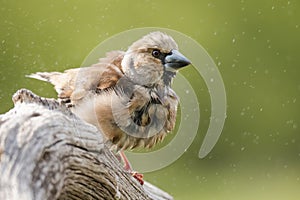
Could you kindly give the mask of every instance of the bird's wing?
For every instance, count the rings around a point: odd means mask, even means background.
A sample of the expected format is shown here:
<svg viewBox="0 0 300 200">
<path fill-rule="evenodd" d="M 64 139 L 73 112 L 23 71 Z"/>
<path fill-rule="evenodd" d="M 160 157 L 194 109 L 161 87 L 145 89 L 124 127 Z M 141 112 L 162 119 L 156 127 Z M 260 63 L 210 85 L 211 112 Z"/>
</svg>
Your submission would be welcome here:
<svg viewBox="0 0 300 200">
<path fill-rule="evenodd" d="M 54 85 L 55 89 L 58 94 L 58 98 L 66 100 L 71 100 L 71 102 L 77 101 L 83 98 L 88 92 L 95 91 L 103 90 L 107 89 L 112 88 L 123 75 L 121 68 L 121 62 L 124 55 L 124 51 L 113 51 L 107 53 L 105 58 L 101 58 L 98 63 L 88 67 L 70 69 L 63 72 L 40 72 L 33 74 L 29 75 L 28 77 L 37 79 L 49 82 Z"/>
</svg>

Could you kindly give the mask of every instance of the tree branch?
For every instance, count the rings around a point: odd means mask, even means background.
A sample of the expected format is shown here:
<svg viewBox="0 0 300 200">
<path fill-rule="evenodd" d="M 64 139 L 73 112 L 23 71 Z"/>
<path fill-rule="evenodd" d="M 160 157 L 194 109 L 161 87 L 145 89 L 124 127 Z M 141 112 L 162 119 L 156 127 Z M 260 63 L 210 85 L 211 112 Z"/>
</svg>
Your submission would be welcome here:
<svg viewBox="0 0 300 200">
<path fill-rule="evenodd" d="M 25 89 L 16 92 L 13 98 L 15 106 L 12 110 L 0 116 L 0 170 L 1 174 L 0 183 L 0 199 L 52 199 L 156 199 L 172 199 L 171 196 L 154 186 L 146 182 L 143 187 L 126 171 L 120 165 L 114 155 L 105 144 L 103 137 L 95 127 L 81 120 L 70 112 L 65 106 L 61 105 L 54 99 L 47 99 L 39 97 Z"/>
</svg>

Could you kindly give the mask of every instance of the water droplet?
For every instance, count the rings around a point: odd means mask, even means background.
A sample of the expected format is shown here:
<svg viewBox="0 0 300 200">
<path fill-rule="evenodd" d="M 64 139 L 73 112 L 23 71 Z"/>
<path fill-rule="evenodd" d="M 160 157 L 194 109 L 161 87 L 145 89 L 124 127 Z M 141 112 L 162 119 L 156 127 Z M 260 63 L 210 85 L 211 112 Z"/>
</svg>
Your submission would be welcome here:
<svg viewBox="0 0 300 200">
<path fill-rule="evenodd" d="M 292 129 L 297 129 L 297 124 L 294 123 L 292 127 L 294 128 Z"/>
<path fill-rule="evenodd" d="M 269 155 L 268 160 L 271 161 L 272 159 L 271 155 L 270 157 Z"/>
</svg>

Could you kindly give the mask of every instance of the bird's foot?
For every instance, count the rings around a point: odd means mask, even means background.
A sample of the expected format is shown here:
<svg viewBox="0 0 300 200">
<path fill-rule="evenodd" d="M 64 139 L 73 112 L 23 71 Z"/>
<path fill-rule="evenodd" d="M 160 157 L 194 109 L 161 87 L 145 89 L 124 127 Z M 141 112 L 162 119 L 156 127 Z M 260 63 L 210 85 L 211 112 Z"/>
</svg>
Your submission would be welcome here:
<svg viewBox="0 0 300 200">
<path fill-rule="evenodd" d="M 143 174 L 137 172 L 132 169 L 131 165 L 124 152 L 123 151 L 119 151 L 117 157 L 119 161 L 124 163 L 123 168 L 131 174 L 133 178 L 134 177 L 142 186 L 144 184 L 143 175 Z"/>
<path fill-rule="evenodd" d="M 131 172 L 130 172 L 133 177 L 142 185 L 144 184 L 143 175 L 143 174 L 133 171 Z"/>
</svg>

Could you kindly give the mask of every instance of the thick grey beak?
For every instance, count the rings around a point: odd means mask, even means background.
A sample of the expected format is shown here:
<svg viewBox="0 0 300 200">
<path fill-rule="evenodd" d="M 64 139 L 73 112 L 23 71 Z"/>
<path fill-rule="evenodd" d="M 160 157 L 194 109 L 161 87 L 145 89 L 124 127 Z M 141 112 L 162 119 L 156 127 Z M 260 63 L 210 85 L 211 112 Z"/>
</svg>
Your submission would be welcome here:
<svg viewBox="0 0 300 200">
<path fill-rule="evenodd" d="M 178 69 L 188 65 L 192 63 L 183 55 L 178 51 L 176 50 L 172 50 L 170 55 L 167 55 L 165 58 L 165 62 L 164 66 L 166 67 L 166 70 L 173 71 L 179 70 Z"/>
</svg>

